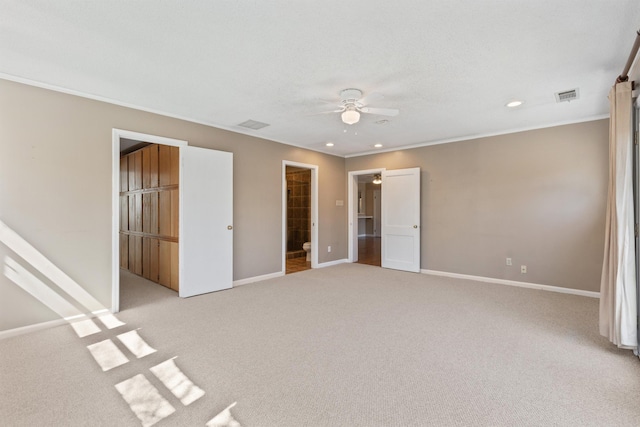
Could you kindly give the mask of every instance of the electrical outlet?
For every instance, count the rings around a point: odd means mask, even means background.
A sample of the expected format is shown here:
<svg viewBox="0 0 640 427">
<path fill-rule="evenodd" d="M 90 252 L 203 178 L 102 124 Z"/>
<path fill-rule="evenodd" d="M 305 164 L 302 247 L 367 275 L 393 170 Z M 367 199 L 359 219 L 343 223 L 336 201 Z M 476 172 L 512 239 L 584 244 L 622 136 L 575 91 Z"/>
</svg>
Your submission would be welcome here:
<svg viewBox="0 0 640 427">
<path fill-rule="evenodd" d="M 526 274 L 527 272 L 527 266 L 525 265 L 521 265 L 521 274 Z"/>
<path fill-rule="evenodd" d="M 327 248 L 328 252 L 331 252 L 332 249 L 331 246 L 328 246 L 328 250 Z"/>
<path fill-rule="evenodd" d="M 508 266 L 512 266 L 512 258 L 506 258 L 506 265 Z"/>
</svg>

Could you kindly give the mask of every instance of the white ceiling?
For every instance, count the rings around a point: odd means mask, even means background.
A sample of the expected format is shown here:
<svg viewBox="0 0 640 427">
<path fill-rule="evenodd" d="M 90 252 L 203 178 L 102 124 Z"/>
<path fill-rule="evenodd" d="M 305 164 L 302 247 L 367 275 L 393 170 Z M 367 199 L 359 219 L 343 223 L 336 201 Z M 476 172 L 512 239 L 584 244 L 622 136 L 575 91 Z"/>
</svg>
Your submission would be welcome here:
<svg viewBox="0 0 640 427">
<path fill-rule="evenodd" d="M 40 84 L 294 145 L 344 156 L 375 151 L 373 144 L 382 143 L 385 149 L 427 144 L 595 119 L 608 115 L 607 91 L 623 68 L 640 23 L 640 2 L 636 0 L 497 0 L 383 1 L 379 0 L 273 1 L 224 0 L 156 1 L 107 0 L 99 1 L 17 1 L 0 0 L 0 77 Z M 358 88 L 366 94 L 377 92 L 386 96 L 371 107 L 399 108 L 401 112 L 386 124 L 374 123 L 384 117 L 364 114 L 359 124 L 344 125 L 337 114 L 312 115 L 332 108 L 321 100 L 339 100 L 338 93 L 344 88 Z M 579 87 L 580 98 L 570 103 L 556 103 L 553 93 Z M 249 119 L 271 124 L 260 130 L 243 129 L 236 125 Z M 526 101 L 523 106 L 509 110 L 504 105 L 513 98 Z M 330 149 L 324 145 L 329 141 L 336 145 Z"/>
</svg>

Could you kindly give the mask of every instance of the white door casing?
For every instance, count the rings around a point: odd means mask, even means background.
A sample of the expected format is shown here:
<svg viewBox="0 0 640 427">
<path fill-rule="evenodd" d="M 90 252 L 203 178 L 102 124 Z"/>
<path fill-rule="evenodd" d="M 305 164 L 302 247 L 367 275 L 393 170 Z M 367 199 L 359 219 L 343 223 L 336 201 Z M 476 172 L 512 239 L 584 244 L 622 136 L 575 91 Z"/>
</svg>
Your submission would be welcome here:
<svg viewBox="0 0 640 427">
<path fill-rule="evenodd" d="M 231 288 L 233 280 L 233 153 L 188 146 L 181 148 L 180 211 L 179 265 L 180 263 L 179 293 L 180 297 L 188 297 L 220 290 Z"/>
<path fill-rule="evenodd" d="M 382 171 L 382 267 L 387 268 L 415 272 L 420 272 L 420 168 L 410 168 L 408 169 Z"/>
<path fill-rule="evenodd" d="M 381 237 L 381 190 L 378 189 L 373 191 L 374 202 L 373 219 L 373 233 L 374 237 Z"/>
<path fill-rule="evenodd" d="M 286 167 L 289 166 L 298 168 L 309 169 L 311 173 L 311 202 L 310 204 L 311 212 L 311 269 L 318 268 L 319 260 L 318 253 L 319 243 L 318 233 L 319 227 L 318 202 L 319 165 L 315 165 L 285 160 L 282 163 L 282 274 L 286 273 L 287 232 L 287 194 L 286 171 Z"/>
<path fill-rule="evenodd" d="M 188 145 L 187 141 L 155 135 L 114 128 L 112 130 L 112 269 L 112 292 L 111 311 L 115 313 L 119 312 L 120 304 L 120 269 L 119 238 L 120 226 L 119 222 L 120 218 L 120 158 L 121 138 L 148 142 L 158 144 L 179 147 L 181 155 L 184 147 Z M 181 211 L 182 207 L 181 205 L 178 210 Z"/>
<path fill-rule="evenodd" d="M 353 263 L 358 261 L 358 181 L 358 177 L 362 175 L 366 175 L 382 173 L 385 169 L 383 168 L 354 171 L 348 172 L 348 217 L 349 221 L 348 250 L 348 261 Z"/>
</svg>

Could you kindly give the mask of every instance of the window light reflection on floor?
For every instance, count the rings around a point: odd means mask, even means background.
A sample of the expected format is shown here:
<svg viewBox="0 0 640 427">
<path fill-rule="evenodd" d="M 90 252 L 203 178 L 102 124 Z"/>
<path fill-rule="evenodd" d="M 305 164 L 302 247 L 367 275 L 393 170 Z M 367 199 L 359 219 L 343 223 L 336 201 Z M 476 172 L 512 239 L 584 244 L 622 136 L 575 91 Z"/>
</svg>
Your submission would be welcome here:
<svg viewBox="0 0 640 427">
<path fill-rule="evenodd" d="M 142 423 L 142 426 L 147 427 L 153 425 L 177 411 L 146 378 L 143 374 L 139 374 L 117 384 L 116 383 L 115 387 L 129 405 L 132 410 Z"/>
<path fill-rule="evenodd" d="M 114 342 L 109 339 L 93 344 L 87 346 L 93 357 L 100 366 L 103 371 L 107 371 L 127 363 L 129 360 L 115 344 Z"/>
<path fill-rule="evenodd" d="M 148 355 L 156 352 L 157 350 L 148 345 L 140 336 L 136 330 L 134 330 L 118 335 L 117 337 L 127 348 L 132 353 L 139 359 Z"/>
<path fill-rule="evenodd" d="M 151 368 L 151 372 L 171 391 L 173 395 L 179 399 L 186 407 L 190 404 L 205 395 L 205 392 L 194 384 L 177 366 L 173 358 Z"/>
<path fill-rule="evenodd" d="M 113 329 L 125 325 L 83 288 L 5 224 L 0 220 L 0 243 L 5 245 L 32 268 L 36 270 L 63 292 L 59 293 L 10 256 L 4 257 L 4 272 L 5 276 L 69 323 L 80 339 L 103 331 L 94 321 L 93 317 L 99 319 L 106 329 Z M 115 387 L 144 426 L 151 426 L 177 411 L 148 380 L 143 374 L 139 374 L 115 385 Z M 205 392 L 191 381 L 174 363 L 174 357 L 149 369 L 183 405 L 187 406 L 204 396 Z M 130 361 L 110 338 L 87 346 L 91 354 L 102 370 L 107 372 Z M 138 359 L 158 351 L 146 343 L 135 330 L 117 335 L 118 340 Z M 206 427 L 241 427 L 231 414 L 230 409 L 236 405 L 236 401 L 206 423 Z M 86 314 L 80 307 L 84 307 Z"/>
</svg>

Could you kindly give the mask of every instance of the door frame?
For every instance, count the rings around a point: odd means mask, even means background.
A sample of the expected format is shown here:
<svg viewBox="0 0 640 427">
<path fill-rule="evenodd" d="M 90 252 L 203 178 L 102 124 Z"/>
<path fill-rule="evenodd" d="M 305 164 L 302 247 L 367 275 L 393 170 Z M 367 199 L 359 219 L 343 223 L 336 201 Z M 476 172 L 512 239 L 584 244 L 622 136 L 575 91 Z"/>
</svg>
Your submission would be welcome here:
<svg viewBox="0 0 640 427">
<path fill-rule="evenodd" d="M 373 206 L 374 204 L 373 215 L 373 227 L 374 231 L 373 233 L 373 237 L 382 237 L 381 228 L 382 228 L 381 213 L 382 208 L 381 204 L 381 200 L 382 188 L 373 190 L 374 201 Z M 376 199 L 376 193 L 379 196 Z"/>
<path fill-rule="evenodd" d="M 357 208 L 358 200 L 357 196 L 358 184 L 358 176 L 381 173 L 387 169 L 385 168 L 377 168 L 375 169 L 361 170 L 348 172 L 348 221 L 349 225 L 348 230 L 348 262 L 353 263 L 358 261 L 358 216 L 358 206 Z"/>
<path fill-rule="evenodd" d="M 318 194 L 319 166 L 315 165 L 284 160 L 282 162 L 282 258 L 282 274 L 286 274 L 287 233 L 287 194 L 286 171 L 286 166 L 308 169 L 311 171 L 311 268 L 318 268 L 318 230 L 319 226 L 318 219 Z"/>
<path fill-rule="evenodd" d="M 162 145 L 166 145 L 179 147 L 184 147 L 188 145 L 187 141 L 131 131 L 114 128 L 112 130 L 112 266 L 111 270 L 112 274 L 112 294 L 111 311 L 115 313 L 119 312 L 120 304 L 120 244 L 119 240 L 120 222 L 120 138 L 137 140 Z M 182 239 L 179 239 L 179 273 L 181 276 L 182 268 L 183 253 Z M 182 209 L 182 191 L 179 191 L 179 213 Z M 181 234 L 182 226 L 182 215 L 179 215 L 179 235 Z M 179 166 L 179 182 L 182 183 L 182 167 Z M 182 150 L 179 150 L 179 164 L 182 165 Z"/>
<path fill-rule="evenodd" d="M 634 222 L 636 230 L 634 242 L 635 244 L 635 253 L 636 257 L 635 261 L 636 281 L 636 302 L 637 318 L 640 318 L 640 238 L 637 231 L 640 220 L 640 151 L 637 144 L 633 144 L 633 188 L 634 210 Z M 634 97 L 632 105 L 632 134 L 636 137 L 640 129 L 640 97 Z M 638 343 L 640 346 L 640 321 L 636 324 L 637 331 Z M 636 351 L 636 356 L 640 356 L 640 352 Z"/>
</svg>

